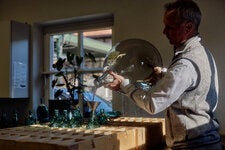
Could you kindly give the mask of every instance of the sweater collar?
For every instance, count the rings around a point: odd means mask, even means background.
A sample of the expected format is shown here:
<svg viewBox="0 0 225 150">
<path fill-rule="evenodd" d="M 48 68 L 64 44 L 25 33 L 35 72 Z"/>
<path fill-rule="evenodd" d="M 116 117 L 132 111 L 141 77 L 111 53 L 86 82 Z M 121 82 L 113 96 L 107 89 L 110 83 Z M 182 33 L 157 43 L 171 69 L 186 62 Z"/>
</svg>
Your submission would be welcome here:
<svg viewBox="0 0 225 150">
<path fill-rule="evenodd" d="M 176 50 L 175 48 L 175 54 L 173 55 L 177 56 L 179 54 L 187 52 L 191 50 L 191 48 L 201 45 L 200 44 L 201 39 L 198 34 L 197 36 L 195 36 L 187 40 L 182 46 L 177 48 Z"/>
</svg>

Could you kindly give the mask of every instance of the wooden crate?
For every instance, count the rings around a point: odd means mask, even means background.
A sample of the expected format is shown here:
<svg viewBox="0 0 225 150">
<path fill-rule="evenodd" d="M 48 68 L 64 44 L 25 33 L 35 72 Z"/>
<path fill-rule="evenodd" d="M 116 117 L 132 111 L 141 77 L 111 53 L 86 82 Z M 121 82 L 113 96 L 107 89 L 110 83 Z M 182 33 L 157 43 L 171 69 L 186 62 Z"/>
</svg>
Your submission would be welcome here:
<svg viewBox="0 0 225 150">
<path fill-rule="evenodd" d="M 45 126 L 38 125 L 29 126 L 12 128 L 0 129 L 0 150 L 16 150 L 14 149 L 22 150 L 112 150 L 112 149 L 116 150 L 120 150 L 145 149 L 144 140 L 145 142 L 145 128 L 141 127 L 121 127 L 117 126 L 115 127 L 103 126 L 99 128 L 92 129 L 78 128 L 52 128 Z"/>
<path fill-rule="evenodd" d="M 139 127 L 144 127 L 145 129 L 145 134 L 144 132 L 145 137 L 145 141 L 144 142 L 147 150 L 154 149 L 152 150 L 158 149 L 162 148 L 161 147 L 165 142 L 165 120 L 162 118 L 151 118 L 133 117 L 119 117 L 121 118 L 112 119 L 109 121 L 109 125 L 114 126 L 120 126 Z"/>
</svg>

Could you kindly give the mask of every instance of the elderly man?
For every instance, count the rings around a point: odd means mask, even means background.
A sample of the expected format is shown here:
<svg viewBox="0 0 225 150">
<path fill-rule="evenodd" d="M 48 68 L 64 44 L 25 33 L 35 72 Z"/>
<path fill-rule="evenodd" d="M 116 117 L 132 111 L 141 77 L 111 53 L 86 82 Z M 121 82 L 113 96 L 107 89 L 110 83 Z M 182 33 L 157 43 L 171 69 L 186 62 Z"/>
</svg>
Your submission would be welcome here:
<svg viewBox="0 0 225 150">
<path fill-rule="evenodd" d="M 218 84 L 217 69 L 213 57 L 209 51 L 200 43 L 201 39 L 199 35 L 198 29 L 201 19 L 201 12 L 197 4 L 191 0 L 178 0 L 171 3 L 167 3 L 165 6 L 164 23 L 165 27 L 163 32 L 169 40 L 170 44 L 174 46 L 174 57 L 167 71 L 160 81 L 151 89 L 148 92 L 137 88 L 126 79 L 118 74 L 111 72 L 111 74 L 114 78 L 114 81 L 106 85 L 109 88 L 115 90 L 119 90 L 130 98 L 139 106 L 151 114 L 154 114 L 166 110 L 166 144 L 173 149 L 180 149 L 203 150 L 207 149 L 214 150 L 222 150 L 218 131 L 219 125 L 213 114 L 218 102 Z M 156 68 L 156 72 L 161 71 Z"/>
</svg>

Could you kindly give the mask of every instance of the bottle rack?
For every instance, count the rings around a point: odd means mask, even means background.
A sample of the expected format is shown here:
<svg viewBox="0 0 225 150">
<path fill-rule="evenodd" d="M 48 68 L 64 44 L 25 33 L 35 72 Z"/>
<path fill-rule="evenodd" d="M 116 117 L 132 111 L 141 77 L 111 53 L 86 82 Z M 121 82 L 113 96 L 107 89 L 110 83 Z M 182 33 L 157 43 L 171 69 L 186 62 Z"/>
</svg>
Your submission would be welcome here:
<svg viewBox="0 0 225 150">
<path fill-rule="evenodd" d="M 158 149 L 162 147 L 165 142 L 165 119 L 163 118 L 152 118 L 134 117 L 118 117 L 120 118 L 111 119 L 108 123 L 109 125 L 114 126 L 118 126 L 137 127 L 144 127 L 145 129 L 145 141 L 147 149 Z"/>
<path fill-rule="evenodd" d="M 139 148 L 144 149 L 145 143 L 143 143 L 144 133 L 144 128 L 128 127 L 106 127 L 106 126 L 98 128 L 87 130 L 85 127 L 81 128 L 51 128 L 47 126 L 39 125 L 33 125 L 29 126 L 20 127 L 1 129 L 0 132 L 0 149 L 9 150 L 19 149 L 22 150 L 28 149 L 37 150 L 81 150 L 96 149 L 100 150 L 115 149 L 122 149 L 120 150 L 129 149 L 137 149 Z"/>
<path fill-rule="evenodd" d="M 47 125 L 38 125 L 40 124 L 19 127 L 0 129 L 0 149 L 9 150 L 19 149 L 20 150 L 26 150 L 30 149 L 35 150 L 87 150 L 91 149 L 102 150 L 109 150 L 113 149 L 120 150 L 130 149 L 128 150 L 138 149 L 142 150 L 157 149 L 161 148 L 164 141 L 165 129 L 165 120 L 162 118 L 149 118 L 127 117 L 121 117 L 119 118 L 111 119 L 107 126 L 101 126 L 98 128 L 90 129 L 86 129 L 86 126 L 84 125 L 78 128 L 58 128 L 50 127 Z"/>
</svg>

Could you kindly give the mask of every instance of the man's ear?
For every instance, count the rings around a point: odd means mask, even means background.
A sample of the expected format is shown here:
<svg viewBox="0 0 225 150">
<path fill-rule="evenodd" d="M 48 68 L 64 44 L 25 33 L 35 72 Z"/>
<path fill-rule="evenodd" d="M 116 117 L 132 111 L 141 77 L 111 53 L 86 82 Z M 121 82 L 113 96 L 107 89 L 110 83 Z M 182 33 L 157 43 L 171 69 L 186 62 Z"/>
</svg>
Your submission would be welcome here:
<svg viewBox="0 0 225 150">
<path fill-rule="evenodd" d="M 186 33 L 193 33 L 194 31 L 194 24 L 191 22 L 187 22 L 185 26 L 186 28 Z"/>
</svg>

